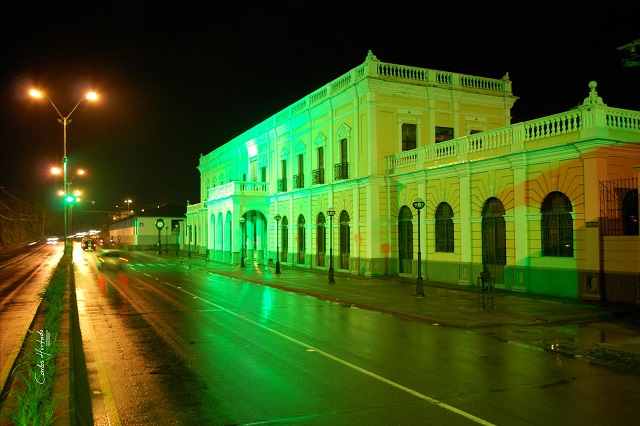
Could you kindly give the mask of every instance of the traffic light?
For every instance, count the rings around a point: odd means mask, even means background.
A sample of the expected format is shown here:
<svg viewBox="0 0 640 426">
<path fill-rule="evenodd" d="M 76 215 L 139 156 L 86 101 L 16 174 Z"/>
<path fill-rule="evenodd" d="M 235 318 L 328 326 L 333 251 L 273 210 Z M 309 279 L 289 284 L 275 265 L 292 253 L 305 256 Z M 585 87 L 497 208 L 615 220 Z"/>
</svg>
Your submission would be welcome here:
<svg viewBox="0 0 640 426">
<path fill-rule="evenodd" d="M 65 202 L 68 204 L 74 204 L 77 200 L 75 196 L 71 194 L 68 194 L 65 198 Z"/>
</svg>

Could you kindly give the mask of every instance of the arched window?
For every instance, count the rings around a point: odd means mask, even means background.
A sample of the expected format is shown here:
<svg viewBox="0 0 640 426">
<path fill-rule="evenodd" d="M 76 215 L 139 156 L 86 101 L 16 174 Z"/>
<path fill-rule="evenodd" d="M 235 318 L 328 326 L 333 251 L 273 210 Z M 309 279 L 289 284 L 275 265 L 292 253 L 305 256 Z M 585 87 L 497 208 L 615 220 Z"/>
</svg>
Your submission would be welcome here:
<svg viewBox="0 0 640 426">
<path fill-rule="evenodd" d="M 298 255 L 297 264 L 305 264 L 305 221 L 304 217 L 301 213 L 298 218 L 298 224 L 297 222 L 298 228 Z"/>
<path fill-rule="evenodd" d="M 288 258 L 288 220 L 286 216 L 283 216 L 282 219 L 281 235 L 282 239 L 282 247 L 281 260 L 282 262 L 286 262 Z"/>
<path fill-rule="evenodd" d="M 325 266 L 326 246 L 326 227 L 325 229 L 326 220 L 324 215 L 322 212 L 317 215 L 317 266 Z"/>
<path fill-rule="evenodd" d="M 406 206 L 401 206 L 398 216 L 398 246 L 399 268 L 399 273 L 411 273 L 412 269 L 411 267 L 413 260 L 413 216 L 410 208 Z"/>
<path fill-rule="evenodd" d="M 546 197 L 541 206 L 542 256 L 567 257 L 573 257 L 573 225 L 571 213 L 572 209 L 571 203 L 567 196 L 560 192 L 552 192 Z"/>
<path fill-rule="evenodd" d="M 339 269 L 349 269 L 350 243 L 350 228 L 349 223 L 350 219 L 348 213 L 343 210 L 340 215 L 340 250 Z"/>
<path fill-rule="evenodd" d="M 449 204 L 442 202 L 437 208 L 435 216 L 435 224 L 436 252 L 447 252 L 454 253 L 454 236 L 453 215 L 453 211 Z"/>
</svg>

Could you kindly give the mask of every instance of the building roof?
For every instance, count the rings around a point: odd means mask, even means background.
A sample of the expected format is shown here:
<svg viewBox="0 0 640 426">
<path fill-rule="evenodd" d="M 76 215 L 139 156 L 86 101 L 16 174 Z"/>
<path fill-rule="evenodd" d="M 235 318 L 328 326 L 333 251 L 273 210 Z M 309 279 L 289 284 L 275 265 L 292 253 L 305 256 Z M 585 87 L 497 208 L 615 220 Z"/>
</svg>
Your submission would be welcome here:
<svg viewBox="0 0 640 426">
<path fill-rule="evenodd" d="M 156 208 L 139 212 L 134 215 L 136 217 L 181 217 L 185 216 L 186 212 L 186 206 L 179 206 L 171 204 L 167 204 Z"/>
</svg>

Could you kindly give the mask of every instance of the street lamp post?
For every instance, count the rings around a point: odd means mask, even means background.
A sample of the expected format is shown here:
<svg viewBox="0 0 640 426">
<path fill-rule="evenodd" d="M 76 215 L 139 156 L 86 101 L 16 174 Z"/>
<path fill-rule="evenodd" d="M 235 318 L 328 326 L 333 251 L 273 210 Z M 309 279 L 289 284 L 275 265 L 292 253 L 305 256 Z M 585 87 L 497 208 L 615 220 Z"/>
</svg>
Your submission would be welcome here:
<svg viewBox="0 0 640 426">
<path fill-rule="evenodd" d="M 90 92 L 84 97 L 79 100 L 71 111 L 67 116 L 63 116 L 50 98 L 45 94 L 32 88 L 30 95 L 36 98 L 41 98 L 45 97 L 51 104 L 61 119 L 57 120 L 62 124 L 63 128 L 63 174 L 64 190 L 65 194 L 63 198 L 64 222 L 64 254 L 68 253 L 67 243 L 68 231 L 68 215 L 67 210 L 68 198 L 67 165 L 68 160 L 66 147 L 67 145 L 67 125 L 71 122 L 70 117 L 83 100 L 96 100 L 98 95 L 94 92 Z"/>
<path fill-rule="evenodd" d="M 130 208 L 130 205 L 132 201 L 131 199 L 128 199 L 123 202 L 127 203 L 127 215 L 128 217 L 131 211 Z"/>
<path fill-rule="evenodd" d="M 241 227 L 241 236 L 242 240 L 241 249 L 241 262 L 240 267 L 245 267 L 244 257 L 245 247 L 245 225 L 246 219 L 242 216 L 239 221 L 240 221 Z"/>
<path fill-rule="evenodd" d="M 57 192 L 58 196 L 62 197 L 63 206 L 68 206 L 68 220 L 64 221 L 68 224 L 68 231 L 64 234 L 73 233 L 73 208 L 74 204 L 80 201 L 79 196 L 82 193 L 78 190 L 74 191 L 71 190 L 74 179 L 79 175 L 83 175 L 86 173 L 84 169 L 78 169 L 72 178 L 67 180 L 66 186 L 66 190 L 62 189 Z M 62 171 L 57 167 L 51 167 L 51 173 L 55 175 L 62 173 Z"/>
<path fill-rule="evenodd" d="M 413 203 L 413 207 L 417 210 L 418 216 L 418 274 L 416 284 L 416 294 L 418 298 L 425 298 L 424 291 L 423 280 L 421 272 L 421 239 L 420 226 L 421 222 L 420 217 L 420 210 L 425 206 L 425 202 L 421 198 L 417 198 Z"/>
<path fill-rule="evenodd" d="M 275 217 L 276 223 L 276 270 L 276 274 L 280 274 L 281 273 L 280 268 L 279 254 L 278 237 L 278 226 L 280 219 L 281 221 L 281 216 L 277 213 Z"/>
<path fill-rule="evenodd" d="M 333 259 L 333 254 L 332 233 L 333 235 L 332 219 L 336 212 L 334 208 L 331 207 L 326 211 L 330 218 L 330 231 L 329 229 L 330 237 L 330 261 L 328 281 L 330 284 L 335 282 L 334 276 Z"/>
</svg>

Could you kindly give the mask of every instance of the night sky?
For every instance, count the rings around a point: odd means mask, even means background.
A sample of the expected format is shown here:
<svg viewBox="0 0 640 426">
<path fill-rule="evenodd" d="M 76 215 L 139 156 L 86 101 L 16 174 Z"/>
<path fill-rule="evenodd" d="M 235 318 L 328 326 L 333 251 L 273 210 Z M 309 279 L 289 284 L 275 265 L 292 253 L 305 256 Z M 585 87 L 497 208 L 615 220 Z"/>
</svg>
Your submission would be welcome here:
<svg viewBox="0 0 640 426">
<path fill-rule="evenodd" d="M 158 6 L 159 2 L 54 3 L 47 2 L 40 6 L 7 6 L 3 11 L 1 161 L 0 184 L 17 197 L 32 204 L 53 203 L 58 182 L 49 172 L 51 164 L 60 164 L 63 153 L 62 128 L 50 103 L 27 96 L 32 86 L 45 92 L 65 116 L 89 88 L 100 95 L 98 102 L 81 104 L 71 117 L 67 139 L 70 180 L 77 168 L 85 168 L 88 174 L 74 178 L 72 187 L 84 190 L 84 208 L 112 210 L 130 197 L 134 211 L 168 203 L 182 205 L 199 202 L 198 158 L 364 62 L 368 49 L 384 62 L 497 78 L 509 71 L 514 94 L 520 98 L 512 109 L 513 123 L 562 112 L 579 105 L 588 94 L 588 81 L 596 79 L 598 92 L 608 106 L 640 110 L 640 67 L 624 69 L 617 48 L 640 37 L 637 15 L 629 10 L 626 2 L 601 4 L 598 9 L 578 5 L 564 10 L 535 3 L 535 11 L 513 6 L 513 10 L 481 3 L 449 2 L 452 6 L 433 6 L 436 2 L 371 3 L 278 1 L 240 2 L 238 7 L 185 1 Z"/>
</svg>

